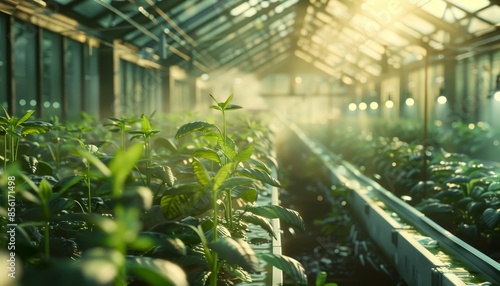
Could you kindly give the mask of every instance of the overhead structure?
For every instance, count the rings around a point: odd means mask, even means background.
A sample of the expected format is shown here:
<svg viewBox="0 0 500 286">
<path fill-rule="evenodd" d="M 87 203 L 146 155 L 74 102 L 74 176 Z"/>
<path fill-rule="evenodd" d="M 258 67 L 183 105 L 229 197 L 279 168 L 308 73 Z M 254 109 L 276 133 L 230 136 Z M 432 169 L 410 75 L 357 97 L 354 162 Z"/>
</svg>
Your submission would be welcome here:
<svg viewBox="0 0 500 286">
<path fill-rule="evenodd" d="M 169 65 L 176 65 L 200 75 L 217 70 L 234 68 L 242 72 L 263 73 L 298 57 L 329 75 L 348 82 L 356 81 L 365 82 L 389 69 L 398 69 L 402 66 L 421 59 L 427 54 L 438 56 L 458 56 L 481 51 L 500 48 L 500 8 L 498 0 L 337 0 L 201 0 L 29 0 L 19 2 L 16 6 L 24 6 L 26 2 L 44 7 L 43 13 L 53 12 L 78 21 L 78 29 L 109 43 L 118 40 L 136 47 L 145 55 Z"/>
</svg>

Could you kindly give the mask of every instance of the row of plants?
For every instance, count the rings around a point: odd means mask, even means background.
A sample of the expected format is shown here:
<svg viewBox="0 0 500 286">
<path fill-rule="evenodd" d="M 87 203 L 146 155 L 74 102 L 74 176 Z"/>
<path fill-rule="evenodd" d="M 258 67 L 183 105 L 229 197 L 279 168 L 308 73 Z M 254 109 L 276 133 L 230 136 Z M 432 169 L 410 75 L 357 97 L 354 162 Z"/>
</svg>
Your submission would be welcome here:
<svg viewBox="0 0 500 286">
<path fill-rule="evenodd" d="M 262 271 L 259 265 L 261 260 L 283 270 L 296 285 L 306 285 L 307 278 L 301 264 L 291 257 L 269 253 L 255 253 L 246 234 L 248 224 L 259 225 L 269 234 L 269 242 L 276 234 L 269 220 L 276 218 L 303 230 L 305 226 L 299 213 L 291 209 L 273 205 L 257 205 L 256 201 L 269 185 L 281 187 L 279 180 L 271 175 L 271 170 L 278 167 L 270 152 L 272 148 L 271 135 L 263 123 L 235 117 L 229 120 L 227 112 L 242 108 L 232 103 L 233 94 L 221 102 L 212 97 L 215 105 L 209 106 L 220 115 L 211 121 L 192 120 L 179 126 L 179 119 L 186 119 L 186 115 L 154 119 L 155 114 L 131 118 L 109 118 L 105 124 L 99 124 L 89 116 L 80 122 L 64 124 L 55 118 L 50 122 L 32 120 L 33 110 L 18 117 L 10 115 L 0 116 L 0 132 L 3 136 L 3 168 L 0 178 L 1 259 L 6 262 L 13 254 L 15 267 L 6 281 L 12 285 L 233 285 L 241 281 L 251 281 L 250 273 Z M 15 245 L 9 237 L 11 228 L 15 228 Z"/>
<path fill-rule="evenodd" d="M 382 136 L 374 131 L 362 131 L 351 128 L 334 130 L 334 135 L 326 144 L 331 150 L 356 166 L 383 186 L 422 212 L 447 229 L 494 259 L 500 261 L 499 251 L 500 243 L 500 168 L 494 157 L 489 157 L 487 161 L 474 158 L 470 154 L 451 152 L 443 148 L 442 144 L 433 144 L 437 141 L 431 141 L 424 147 L 422 140 L 404 141 L 395 136 Z M 455 137 L 448 134 L 452 131 L 447 130 L 444 136 L 448 138 Z M 464 132 L 459 132 L 454 136 L 462 136 Z M 471 146 L 476 140 L 464 144 Z M 464 126 L 463 122 L 454 126 Z M 460 140 L 465 140 L 469 137 L 464 137 Z M 440 138 L 441 134 L 433 137 Z M 401 134 L 410 134 L 403 131 Z M 404 137 L 411 140 L 410 136 Z M 385 135 L 389 134 L 386 129 Z"/>
</svg>

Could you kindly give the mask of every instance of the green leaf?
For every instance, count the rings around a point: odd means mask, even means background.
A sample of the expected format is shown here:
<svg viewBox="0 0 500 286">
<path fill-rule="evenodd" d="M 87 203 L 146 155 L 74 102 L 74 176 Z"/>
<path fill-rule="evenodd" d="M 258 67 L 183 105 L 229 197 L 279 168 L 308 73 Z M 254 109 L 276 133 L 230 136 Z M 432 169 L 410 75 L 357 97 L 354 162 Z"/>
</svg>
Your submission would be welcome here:
<svg viewBox="0 0 500 286">
<path fill-rule="evenodd" d="M 198 192 L 190 194 L 170 195 L 166 195 L 162 196 L 160 204 L 165 218 L 168 220 L 174 219 L 183 216 L 191 215 L 195 215 L 203 211 L 210 205 L 210 201 L 206 198 L 203 190 Z"/>
<path fill-rule="evenodd" d="M 231 169 L 233 165 L 232 163 L 229 163 L 220 168 L 214 178 L 213 191 L 217 191 L 223 184 L 226 179 L 229 175 L 231 171 Z"/>
<path fill-rule="evenodd" d="M 38 161 L 35 157 L 31 156 L 21 155 L 23 162 L 22 166 L 27 168 L 22 168 L 28 171 L 28 169 L 30 173 L 36 173 L 37 169 Z"/>
<path fill-rule="evenodd" d="M 193 194 L 204 190 L 204 187 L 202 186 L 198 183 L 186 183 L 182 184 L 176 184 L 171 187 L 168 188 L 166 193 L 169 195 L 189 194 Z"/>
<path fill-rule="evenodd" d="M 240 175 L 252 178 L 276 187 L 281 187 L 281 183 L 269 174 L 259 169 L 255 169 L 241 168 L 243 169 L 238 169 L 237 171 Z"/>
<path fill-rule="evenodd" d="M 305 224 L 302 218 L 298 212 L 294 210 L 286 208 L 276 205 L 266 205 L 262 206 L 248 206 L 245 210 L 258 215 L 268 218 L 278 218 L 283 221 L 300 228 L 300 229 L 305 230 Z"/>
<path fill-rule="evenodd" d="M 66 198 L 57 197 L 57 198 L 51 200 L 49 204 L 49 209 L 51 214 L 54 215 L 58 214 L 63 210 L 64 210 L 68 209 L 72 207 L 76 204 L 75 200 Z"/>
<path fill-rule="evenodd" d="M 115 191 L 122 188 L 126 179 L 129 175 L 135 164 L 140 158 L 143 152 L 143 145 L 139 143 L 131 146 L 125 151 L 121 150 L 117 150 L 115 156 L 111 162 L 109 169 L 113 176 L 113 182 Z"/>
<path fill-rule="evenodd" d="M 195 158 L 192 163 L 193 170 L 196 177 L 198 181 L 202 186 L 206 186 L 210 184 L 210 178 L 208 173 L 203 164 Z"/>
<path fill-rule="evenodd" d="M 226 109 L 227 106 L 229 106 L 233 99 L 234 94 L 232 93 L 231 93 L 226 100 L 222 105 L 221 107 L 224 109 Z"/>
<path fill-rule="evenodd" d="M 239 198 L 247 202 L 252 204 L 255 203 L 258 197 L 258 193 L 255 189 L 242 186 L 238 186 L 233 189 L 232 190 L 231 194 L 233 198 Z"/>
<path fill-rule="evenodd" d="M 431 202 L 417 208 L 418 209 L 422 212 L 426 214 L 431 214 L 446 213 L 450 213 L 453 209 L 452 205 L 435 202 Z"/>
<path fill-rule="evenodd" d="M 492 229 L 497 226 L 499 225 L 500 219 L 500 209 L 487 208 L 483 213 L 481 217 L 484 222 Z"/>
<path fill-rule="evenodd" d="M 211 130 L 216 127 L 214 124 L 211 124 L 207 122 L 201 121 L 194 121 L 183 125 L 179 128 L 175 136 L 177 139 L 196 131 L 207 132 Z"/>
<path fill-rule="evenodd" d="M 53 187 L 53 189 L 55 193 L 54 195 L 59 195 L 59 196 L 63 194 L 70 188 L 80 182 L 86 177 L 83 176 L 75 175 L 73 176 L 69 176 L 62 179 L 56 183 Z"/>
<path fill-rule="evenodd" d="M 208 242 L 208 247 L 218 253 L 220 258 L 224 259 L 231 264 L 235 264 L 241 266 L 245 270 L 250 272 L 257 271 L 259 267 L 259 262 L 256 255 L 254 251 L 247 242 L 242 239 L 235 239 L 228 237 L 222 237 L 216 241 Z"/>
<path fill-rule="evenodd" d="M 226 110 L 233 110 L 242 109 L 242 107 L 238 105 L 236 105 L 230 104 L 232 105 L 228 105 L 225 109 Z"/>
<path fill-rule="evenodd" d="M 169 255 L 180 256 L 186 255 L 186 246 L 182 240 L 177 237 L 170 236 L 162 233 L 154 232 L 140 232 L 137 239 L 140 240 L 149 241 L 149 245 L 156 248 L 161 247 L 163 253 L 168 253 Z"/>
<path fill-rule="evenodd" d="M 181 267 L 171 262 L 165 260 L 146 257 L 127 257 L 126 265 L 128 270 L 139 277 L 149 285 L 154 286 L 162 286 L 166 285 L 173 286 L 189 286 L 186 274 Z"/>
<path fill-rule="evenodd" d="M 18 127 L 19 126 L 26 121 L 32 116 L 35 111 L 36 110 L 28 110 L 23 116 L 18 119 L 14 126 L 14 127 Z"/>
<path fill-rule="evenodd" d="M 261 227 L 266 231 L 267 231 L 270 237 L 276 238 L 272 225 L 268 219 L 258 215 L 252 214 L 254 213 L 245 212 L 242 216 L 242 220 L 246 222 L 251 223 L 257 225 Z"/>
<path fill-rule="evenodd" d="M 250 159 L 254 151 L 254 147 L 251 145 L 246 147 L 241 150 L 234 156 L 233 161 L 237 163 L 240 162 L 245 162 Z"/>
<path fill-rule="evenodd" d="M 449 189 L 440 191 L 434 195 L 434 199 L 435 198 L 447 203 L 455 202 L 461 199 L 465 196 L 464 192 L 460 189 L 452 188 L 454 189 Z"/>
<path fill-rule="evenodd" d="M 38 189 L 39 195 L 42 202 L 47 202 L 51 196 L 53 191 L 52 192 L 52 187 L 48 181 L 44 178 L 43 178 L 40 183 Z"/>
<path fill-rule="evenodd" d="M 500 190 L 500 182 L 492 182 L 488 187 L 488 191 L 494 192 Z"/>
<path fill-rule="evenodd" d="M 174 142 L 172 140 L 161 137 L 157 138 L 156 138 L 153 143 L 153 149 L 157 150 L 162 148 L 166 148 L 168 150 L 173 153 L 177 153 L 178 149 Z"/>
<path fill-rule="evenodd" d="M 155 165 L 157 166 L 150 167 L 149 170 L 153 176 L 157 177 L 169 186 L 172 187 L 175 181 L 175 177 L 172 172 L 171 168 L 168 166 L 163 166 Z"/>
<path fill-rule="evenodd" d="M 127 186 L 120 197 L 126 206 L 131 207 L 137 207 L 142 210 L 147 210 L 151 208 L 153 198 L 151 190 L 149 188 L 142 186 Z"/>
<path fill-rule="evenodd" d="M 200 159 L 205 159 L 221 164 L 221 159 L 218 153 L 214 150 L 207 147 L 203 147 L 199 149 L 198 149 L 193 152 L 193 156 Z"/>
<path fill-rule="evenodd" d="M 231 189 L 236 187 L 252 185 L 251 184 L 255 181 L 251 178 L 245 177 L 241 177 L 237 176 L 239 177 L 231 177 L 226 179 L 220 187 L 220 189 Z"/>
<path fill-rule="evenodd" d="M 28 121 L 23 124 L 22 128 L 21 133 L 23 136 L 31 134 L 43 134 L 49 131 L 53 126 L 52 124 L 47 122 L 41 121 Z"/>
<path fill-rule="evenodd" d="M 142 114 L 141 117 L 141 132 L 144 134 L 146 134 L 152 130 L 152 127 L 148 118 L 146 115 Z"/>
<path fill-rule="evenodd" d="M 268 253 L 259 253 L 258 257 L 264 260 L 275 267 L 281 270 L 288 275 L 295 281 L 294 285 L 307 285 L 307 276 L 303 267 L 301 263 L 294 259 L 290 257 L 283 255 Z"/>
</svg>

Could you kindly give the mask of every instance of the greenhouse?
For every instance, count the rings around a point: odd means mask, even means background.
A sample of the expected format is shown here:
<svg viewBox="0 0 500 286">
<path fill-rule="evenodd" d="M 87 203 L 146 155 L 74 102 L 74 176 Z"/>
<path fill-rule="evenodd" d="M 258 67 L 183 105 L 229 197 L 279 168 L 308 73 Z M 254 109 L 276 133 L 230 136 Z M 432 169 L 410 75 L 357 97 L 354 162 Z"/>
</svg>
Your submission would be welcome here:
<svg viewBox="0 0 500 286">
<path fill-rule="evenodd" d="M 0 286 L 145 286 L 306 285 L 327 286 L 373 285 L 396 286 L 500 285 L 500 1 L 491 0 L 1 0 L 0 5 L 0 237 Z"/>
</svg>

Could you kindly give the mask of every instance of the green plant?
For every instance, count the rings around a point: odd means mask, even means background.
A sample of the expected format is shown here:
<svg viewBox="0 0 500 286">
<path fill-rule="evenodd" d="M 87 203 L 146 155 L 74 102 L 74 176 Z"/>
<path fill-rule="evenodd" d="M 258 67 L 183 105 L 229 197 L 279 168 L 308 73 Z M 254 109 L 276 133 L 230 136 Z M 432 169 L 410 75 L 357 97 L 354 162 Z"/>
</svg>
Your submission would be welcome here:
<svg viewBox="0 0 500 286">
<path fill-rule="evenodd" d="M 151 185 L 151 174 L 152 158 L 151 141 L 151 137 L 160 132 L 160 131 L 152 128 L 149 118 L 153 117 L 154 113 L 148 118 L 148 117 L 142 113 L 140 123 L 141 123 L 141 127 L 140 131 L 129 131 L 129 133 L 133 135 L 130 140 L 133 140 L 138 138 L 142 138 L 144 151 L 145 155 L 146 165 L 146 184 L 149 188 Z"/>
<path fill-rule="evenodd" d="M 131 130 L 132 126 L 132 124 L 136 123 L 138 120 L 133 118 L 114 118 L 112 117 L 107 119 L 111 122 L 103 125 L 111 132 L 120 134 L 120 148 L 124 150 L 125 148 L 126 150 L 126 136 L 127 132 Z"/>
<path fill-rule="evenodd" d="M 33 110 L 29 110 L 19 118 L 9 115 L 6 109 L 2 106 L 5 116 L 0 116 L 0 132 L 4 137 L 4 154 L 3 158 L 5 171 L 7 168 L 7 154 L 10 154 L 10 162 L 17 160 L 19 143 L 22 137 L 31 134 L 43 134 L 50 130 L 52 124 L 42 121 L 28 121 L 35 111 Z"/>
<path fill-rule="evenodd" d="M 234 200 L 242 200 L 252 205 L 257 198 L 258 190 L 262 188 L 262 183 L 280 187 L 279 181 L 272 177 L 269 168 L 262 162 L 252 157 L 255 148 L 251 145 L 238 147 L 228 135 L 226 111 L 241 109 L 240 106 L 231 104 L 233 97 L 232 93 L 224 102 L 218 102 L 212 95 L 211 97 L 215 103 L 211 108 L 220 111 L 222 115 L 222 129 L 214 124 L 203 121 L 193 121 L 183 125 L 178 130 L 175 137 L 180 139 L 196 131 L 204 137 L 213 138 L 214 145 L 210 147 L 205 146 L 192 151 L 193 158 L 189 160 L 193 174 L 193 178 L 189 178 L 183 183 L 177 183 L 167 190 L 166 194 L 162 196 L 161 205 L 167 220 L 188 215 L 198 215 L 207 211 L 211 213 L 210 227 L 211 231 L 211 238 L 207 245 L 218 245 L 215 249 L 211 248 L 209 253 L 205 252 L 209 263 L 210 285 L 217 285 L 217 281 L 224 278 L 219 276 L 221 267 L 227 271 L 232 267 L 228 264 L 227 257 L 234 257 L 225 253 L 231 249 L 239 249 L 242 245 L 237 246 L 228 237 L 244 237 L 245 223 L 251 222 L 260 225 L 273 236 L 272 228 L 266 219 L 273 218 L 278 218 L 304 229 L 304 224 L 299 214 L 295 211 L 278 206 L 256 206 L 246 205 L 242 210 L 233 210 Z M 289 258 L 265 256 L 271 261 L 277 264 L 276 260 L 281 259 L 285 268 L 294 266 L 295 272 L 301 273 L 298 267 L 300 263 L 292 263 Z M 234 272 L 238 278 L 245 280 L 247 276 L 240 272 Z M 233 259 L 241 259 L 237 254 Z M 220 261 L 219 254 L 225 258 Z"/>
</svg>

